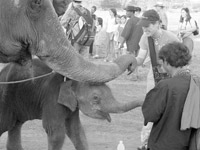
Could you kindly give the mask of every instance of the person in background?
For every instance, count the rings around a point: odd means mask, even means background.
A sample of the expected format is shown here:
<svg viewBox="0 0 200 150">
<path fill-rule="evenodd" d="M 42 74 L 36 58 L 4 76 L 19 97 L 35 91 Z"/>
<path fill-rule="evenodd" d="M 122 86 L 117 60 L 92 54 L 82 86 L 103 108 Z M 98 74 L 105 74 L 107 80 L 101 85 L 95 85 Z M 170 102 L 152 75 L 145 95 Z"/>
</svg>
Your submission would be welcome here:
<svg viewBox="0 0 200 150">
<path fill-rule="evenodd" d="M 105 58 L 104 61 L 108 62 L 112 62 L 115 57 L 114 44 L 114 33 L 116 29 L 116 20 L 117 12 L 115 8 L 111 8 L 110 10 L 109 8 L 109 13 L 110 15 L 107 21 L 107 29 L 106 27 L 107 39 L 108 39 L 107 42 L 108 42 L 107 44 L 106 53 L 107 53 Z"/>
<path fill-rule="evenodd" d="M 95 51 L 95 55 L 92 57 L 96 59 L 99 58 L 100 58 L 99 51 L 101 50 L 102 44 L 100 41 L 102 41 L 101 36 L 99 36 L 103 33 L 101 33 L 103 26 L 103 19 L 100 17 L 98 17 L 96 23 L 96 33 L 94 43 Z"/>
<path fill-rule="evenodd" d="M 142 26 L 144 32 L 139 42 L 139 48 L 140 46 L 139 52 L 136 58 L 137 62 L 137 65 L 133 64 L 129 69 L 131 70 L 129 71 L 134 71 L 137 66 L 141 66 L 145 62 L 149 62 L 151 59 L 149 55 L 150 53 L 148 41 L 149 36 L 153 39 L 153 43 L 155 47 L 155 51 L 156 55 L 155 58 L 158 58 L 158 52 L 160 51 L 161 47 L 167 44 L 168 43 L 176 41 L 177 42 L 179 41 L 178 37 L 170 31 L 161 29 L 160 22 L 161 24 L 160 16 L 155 10 L 151 9 L 144 12 L 139 22 L 138 21 L 138 25 Z M 149 135 L 150 132 L 152 127 L 152 123 L 148 123 L 147 125 L 143 126 L 141 134 L 141 138 L 142 146 L 137 148 L 139 149 L 137 150 L 142 150 L 143 147 L 146 147 Z M 148 92 L 155 86 L 154 73 L 151 62 L 150 61 L 150 66 L 149 71 L 147 76 L 147 80 L 146 93 Z M 164 73 L 164 70 L 158 64 L 157 68 L 159 71 L 159 73 Z M 158 59 L 156 59 L 157 63 L 160 64 Z"/>
<path fill-rule="evenodd" d="M 159 15 L 161 20 L 161 28 L 167 30 L 168 24 L 168 18 L 164 8 L 164 5 L 161 3 L 157 3 L 155 6 L 155 8 Z"/>
<path fill-rule="evenodd" d="M 119 33 L 120 31 L 119 30 L 121 23 L 121 17 L 122 16 L 118 15 L 116 17 L 116 22 L 114 34 L 114 44 L 115 54 L 115 58 L 117 58 L 118 57 L 120 53 L 119 44 L 120 44 L 119 41 L 119 35 L 120 37 Z"/>
<path fill-rule="evenodd" d="M 200 117 L 199 110 L 199 106 L 194 112 L 194 107 L 191 107 L 190 104 L 199 105 L 199 95 L 196 97 L 194 97 L 190 94 L 195 94 L 195 87 L 199 93 L 199 87 L 195 82 L 195 77 L 194 79 L 188 70 L 183 67 L 189 64 L 191 59 L 191 55 L 189 49 L 183 44 L 179 42 L 173 42 L 167 44 L 161 48 L 158 56 L 160 60 L 162 66 L 167 73 L 171 75 L 171 78 L 160 81 L 154 88 L 147 93 L 142 107 L 142 111 L 144 118 L 144 122 L 145 126 L 148 122 L 153 122 L 154 124 L 150 133 L 147 149 L 150 150 L 189 150 L 192 134 L 196 127 L 199 128 L 200 126 L 200 121 L 194 120 L 193 121 L 193 117 L 198 118 Z M 187 118 L 184 117 L 184 113 L 186 113 Z M 190 106 L 192 111 L 188 110 Z M 198 150 L 193 148 L 190 150 Z M 193 114 L 189 113 L 193 111 Z"/>
<path fill-rule="evenodd" d="M 191 17 L 190 12 L 188 8 L 182 8 L 181 10 L 181 14 L 179 22 L 178 31 L 178 37 L 182 40 L 184 40 L 184 38 L 188 37 L 192 38 L 193 37 L 193 33 L 192 32 L 196 30 L 196 27 L 195 20 Z"/>
<path fill-rule="evenodd" d="M 93 19 L 96 20 L 97 18 L 96 14 L 95 14 L 97 10 L 97 7 L 96 6 L 92 6 L 91 9 L 91 14 Z"/>
<path fill-rule="evenodd" d="M 124 28 L 126 24 L 127 20 L 127 16 L 126 15 L 122 15 L 120 19 L 121 23 L 120 22 L 120 27 Z"/>
<path fill-rule="evenodd" d="M 122 15 L 120 21 L 121 22 L 119 28 L 119 39 L 118 37 L 119 47 L 121 42 L 122 42 L 123 38 L 121 35 L 124 28 L 126 24 L 127 20 L 127 19 L 126 15 Z M 119 48 L 118 51 L 119 49 L 119 55 L 127 54 L 127 48 L 126 43 L 124 43 L 123 48 Z"/>
<path fill-rule="evenodd" d="M 92 6 L 91 11 L 92 12 L 90 12 L 93 19 L 93 24 L 96 25 L 96 21 L 97 17 L 95 13 L 97 9 L 97 7 L 96 6 Z M 93 43 L 92 43 L 89 48 L 89 55 L 92 56 L 93 54 Z M 95 29 L 95 26 L 94 27 Z M 96 32 L 96 31 L 95 30 L 95 32 Z"/>
<path fill-rule="evenodd" d="M 139 18 L 140 18 L 142 14 L 141 13 L 142 9 L 140 7 L 136 7 L 135 16 Z"/>
<path fill-rule="evenodd" d="M 119 48 L 123 48 L 125 42 L 126 42 L 127 50 L 127 52 L 136 56 L 138 56 L 137 55 L 139 48 L 139 44 L 138 44 L 143 33 L 142 27 L 138 25 L 137 24 L 140 19 L 137 17 L 135 15 L 136 8 L 133 6 L 128 6 L 124 9 L 126 10 L 126 14 L 127 18 L 129 18 L 121 34 L 122 40 Z M 138 78 L 138 71 L 136 74 L 136 79 L 135 79 L 135 75 L 131 75 L 130 77 L 131 80 L 137 80 Z"/>
</svg>

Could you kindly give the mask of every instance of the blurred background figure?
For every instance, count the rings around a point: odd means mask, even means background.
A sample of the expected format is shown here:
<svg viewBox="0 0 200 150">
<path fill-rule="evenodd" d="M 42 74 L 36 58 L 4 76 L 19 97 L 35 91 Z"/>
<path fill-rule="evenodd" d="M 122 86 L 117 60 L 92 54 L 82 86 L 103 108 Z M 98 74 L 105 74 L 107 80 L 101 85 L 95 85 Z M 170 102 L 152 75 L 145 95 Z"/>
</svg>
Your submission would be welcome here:
<svg viewBox="0 0 200 150">
<path fill-rule="evenodd" d="M 156 4 L 155 7 L 156 10 L 160 17 L 161 21 L 161 28 L 165 29 L 166 30 L 167 30 L 168 22 L 167 14 L 166 14 L 163 3 L 160 2 Z"/>
<path fill-rule="evenodd" d="M 120 33 L 119 35 L 120 30 L 119 32 L 120 28 L 119 30 L 121 22 L 121 17 L 122 16 L 118 15 L 116 17 L 116 22 L 114 34 L 114 43 L 115 57 L 116 59 L 119 55 L 120 51 L 119 52 L 119 48 L 120 42 L 119 44 L 119 39 Z"/>
<path fill-rule="evenodd" d="M 125 42 L 127 46 L 127 52 L 136 56 L 137 56 L 139 48 L 139 42 L 141 37 L 143 33 L 142 27 L 138 25 L 139 20 L 140 20 L 139 18 L 135 16 L 136 7 L 132 6 L 128 6 L 124 9 L 126 10 L 126 14 L 127 18 L 129 18 L 122 32 L 121 37 L 122 35 L 122 40 L 119 48 L 123 48 Z M 138 72 L 136 68 L 135 74 L 130 75 L 129 78 L 131 80 L 137 80 L 138 78 Z"/>
<path fill-rule="evenodd" d="M 195 22 L 195 20 L 191 17 L 190 12 L 188 8 L 182 8 L 181 10 L 181 14 L 179 22 L 178 31 L 178 36 L 183 43 L 190 49 L 190 50 L 192 54 L 193 48 L 193 33 L 197 28 Z"/>
<path fill-rule="evenodd" d="M 96 21 L 97 17 L 95 13 L 97 9 L 97 7 L 96 6 L 92 6 L 91 8 L 91 12 L 90 12 L 93 20 L 93 24 L 96 25 Z M 89 56 L 93 56 L 93 43 L 92 43 L 89 48 Z M 96 26 L 93 27 L 96 28 Z M 96 30 L 96 29 L 95 28 L 95 30 Z"/>
<path fill-rule="evenodd" d="M 136 7 L 135 16 L 139 18 L 141 17 L 142 13 L 141 14 L 142 10 L 140 7 Z"/>
<path fill-rule="evenodd" d="M 116 20 L 117 12 L 115 8 L 111 8 L 110 10 L 109 8 L 109 15 L 110 15 L 107 21 L 107 26 L 106 30 L 107 36 L 107 40 L 106 57 L 104 60 L 104 61 L 111 62 L 112 62 L 115 57 L 114 44 L 114 33 L 116 29 Z"/>
<path fill-rule="evenodd" d="M 94 43 L 94 45 L 95 49 L 94 47 L 95 50 L 93 58 L 98 59 L 96 58 L 100 58 L 100 53 L 99 55 L 101 48 L 102 50 L 102 43 L 100 42 L 102 37 L 101 38 L 102 33 L 100 32 L 102 32 L 103 24 L 103 19 L 101 17 L 97 17 L 96 26 L 96 33 Z"/>
<path fill-rule="evenodd" d="M 126 15 L 122 15 L 120 19 L 120 25 L 118 29 L 119 31 L 118 43 L 121 43 L 123 39 L 123 37 L 121 35 L 127 21 L 127 19 Z M 123 48 L 118 48 L 118 56 L 122 55 L 127 54 L 127 48 L 126 43 L 124 43 Z"/>
</svg>

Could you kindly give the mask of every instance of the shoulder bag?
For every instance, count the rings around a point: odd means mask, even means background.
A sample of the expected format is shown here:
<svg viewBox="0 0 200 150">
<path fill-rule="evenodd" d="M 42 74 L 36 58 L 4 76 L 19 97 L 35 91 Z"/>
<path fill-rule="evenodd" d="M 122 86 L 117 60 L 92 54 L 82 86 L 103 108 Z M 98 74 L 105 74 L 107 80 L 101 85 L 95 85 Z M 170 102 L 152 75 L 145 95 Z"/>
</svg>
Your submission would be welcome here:
<svg viewBox="0 0 200 150">
<path fill-rule="evenodd" d="M 160 73 L 158 68 L 161 66 L 157 63 L 157 55 L 156 55 L 154 42 L 152 37 L 148 37 L 148 42 L 149 46 L 150 56 L 152 67 L 154 78 L 155 84 L 156 84 L 161 80 L 168 78 L 170 78 L 170 75 L 166 73 Z"/>
</svg>

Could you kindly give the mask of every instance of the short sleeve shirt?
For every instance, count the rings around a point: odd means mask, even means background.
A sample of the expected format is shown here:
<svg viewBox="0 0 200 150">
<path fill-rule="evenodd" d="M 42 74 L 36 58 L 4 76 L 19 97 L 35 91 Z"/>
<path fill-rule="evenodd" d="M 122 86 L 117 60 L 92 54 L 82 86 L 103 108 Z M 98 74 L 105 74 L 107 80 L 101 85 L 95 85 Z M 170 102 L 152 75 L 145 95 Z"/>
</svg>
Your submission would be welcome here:
<svg viewBox="0 0 200 150">
<path fill-rule="evenodd" d="M 121 36 L 125 39 L 127 46 L 127 51 L 132 52 L 138 51 L 139 49 L 139 44 L 138 44 L 143 33 L 142 27 L 138 25 L 137 24 L 139 20 L 139 18 L 134 16 L 134 14 L 127 22 L 121 34 Z"/>
<path fill-rule="evenodd" d="M 148 147 L 152 150 L 188 150 L 189 142 L 191 135 L 191 129 L 183 131 L 180 130 L 181 118 L 183 110 L 183 107 L 185 103 L 186 97 L 188 93 L 190 82 L 190 76 L 177 76 L 172 78 L 161 81 L 157 84 L 157 86 L 147 93 L 145 100 L 142 107 L 142 110 L 144 118 L 144 124 L 147 124 L 149 122 L 153 122 L 154 124 L 152 129 L 150 135 L 148 142 Z"/>
<path fill-rule="evenodd" d="M 156 54 L 158 54 L 159 51 L 161 47 L 168 43 L 173 42 L 178 42 L 179 40 L 176 35 L 171 32 L 166 30 L 162 30 L 162 35 L 158 45 L 155 45 Z M 148 52 L 148 54 L 146 60 L 150 61 L 149 50 L 148 40 L 148 36 L 144 33 L 141 38 L 139 43 L 140 49 L 147 50 Z M 147 92 L 155 86 L 154 81 L 152 67 L 150 64 L 150 69 L 148 74 L 147 77 Z"/>
</svg>

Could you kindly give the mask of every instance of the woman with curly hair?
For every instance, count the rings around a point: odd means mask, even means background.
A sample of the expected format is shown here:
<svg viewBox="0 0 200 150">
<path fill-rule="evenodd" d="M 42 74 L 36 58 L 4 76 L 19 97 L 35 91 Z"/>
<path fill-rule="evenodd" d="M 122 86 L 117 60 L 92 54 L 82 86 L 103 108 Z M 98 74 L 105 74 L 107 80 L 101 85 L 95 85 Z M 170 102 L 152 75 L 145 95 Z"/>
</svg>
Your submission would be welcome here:
<svg viewBox="0 0 200 150">
<path fill-rule="evenodd" d="M 188 48 L 183 44 L 179 42 L 172 42 L 174 43 L 169 43 L 162 47 L 159 53 L 159 58 L 162 65 L 166 72 L 171 75 L 171 78 L 166 79 L 159 82 L 153 89 L 148 92 L 146 96 L 142 107 L 142 111 L 144 118 L 144 122 L 145 126 L 149 121 L 154 123 L 148 140 L 148 144 L 147 149 L 152 150 L 189 150 L 191 136 L 193 132 L 193 129 L 189 127 L 185 130 L 181 130 L 183 124 L 182 123 L 183 110 L 185 107 L 186 100 L 190 91 L 191 83 L 191 75 L 189 70 L 185 69 L 189 63 L 191 59 L 191 55 Z M 200 116 L 197 113 L 193 115 Z M 186 121 L 191 120 L 188 117 Z"/>
</svg>

